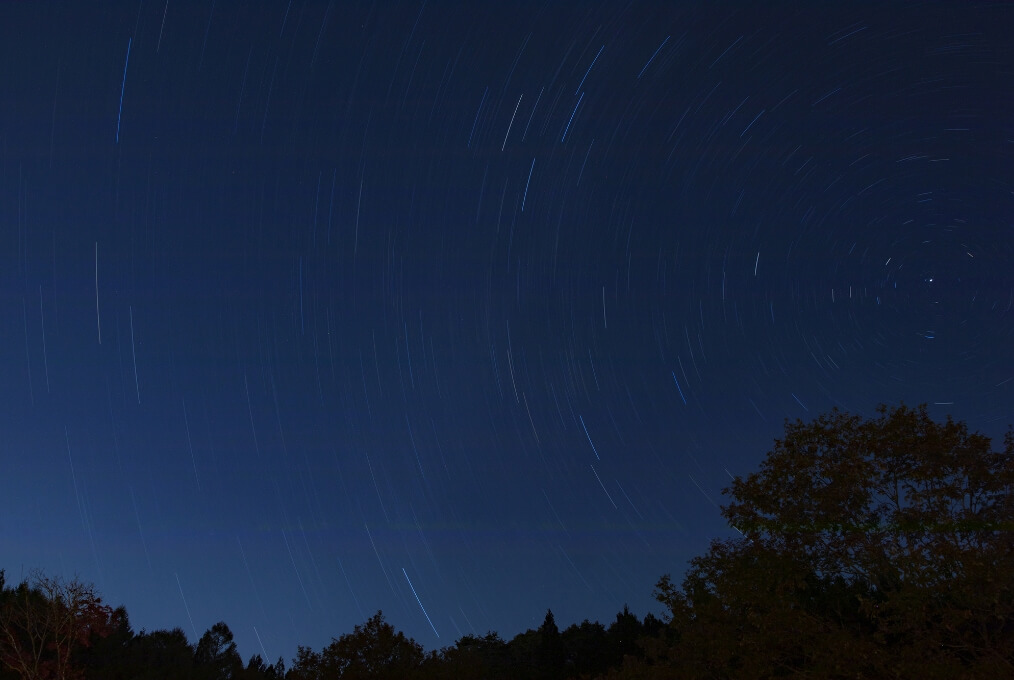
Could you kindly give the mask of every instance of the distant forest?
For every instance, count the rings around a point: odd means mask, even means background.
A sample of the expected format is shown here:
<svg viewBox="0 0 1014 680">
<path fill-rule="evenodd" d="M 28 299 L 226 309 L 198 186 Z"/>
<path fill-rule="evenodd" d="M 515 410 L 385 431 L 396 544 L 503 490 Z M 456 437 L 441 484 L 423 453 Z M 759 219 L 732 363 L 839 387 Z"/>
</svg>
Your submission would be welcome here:
<svg viewBox="0 0 1014 680">
<path fill-rule="evenodd" d="M 384 620 L 381 611 L 318 651 L 301 646 L 287 664 L 281 657 L 273 665 L 256 654 L 243 664 L 228 626 L 218 622 L 191 645 L 182 629 L 133 632 L 125 609 L 106 606 L 91 585 L 35 573 L 19 584 L 8 584 L 0 570 L 0 680 L 172 680 L 316 680 L 376 678 L 406 680 L 509 680 L 736 678 L 1014 678 L 1014 429 L 1007 432 L 1001 450 L 959 421 L 934 422 L 924 406 L 915 408 L 879 406 L 876 417 L 868 419 L 835 410 L 807 423 L 786 421 L 784 438 L 776 440 L 756 473 L 732 481 L 722 513 L 738 537 L 713 541 L 707 553 L 691 560 L 678 586 L 667 574 L 656 583 L 655 594 L 666 614 L 639 618 L 625 608 L 607 625 L 586 620 L 560 630 L 550 610 L 540 627 L 506 641 L 496 633 L 463 636 L 452 645 L 430 653 Z"/>
</svg>

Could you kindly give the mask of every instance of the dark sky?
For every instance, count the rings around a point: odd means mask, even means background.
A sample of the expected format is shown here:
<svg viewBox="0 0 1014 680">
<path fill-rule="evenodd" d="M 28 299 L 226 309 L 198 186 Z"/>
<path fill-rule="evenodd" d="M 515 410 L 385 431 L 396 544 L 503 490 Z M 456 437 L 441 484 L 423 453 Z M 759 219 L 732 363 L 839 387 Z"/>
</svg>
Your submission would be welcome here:
<svg viewBox="0 0 1014 680">
<path fill-rule="evenodd" d="M 1014 8 L 997 3 L 808 3 L 206 2 L 147 0 L 141 3 L 3 3 L 0 7 L 0 564 L 14 581 L 33 567 L 94 582 L 109 603 L 127 605 L 135 630 L 181 626 L 193 640 L 219 619 L 231 625 L 243 655 L 292 658 L 298 643 L 318 648 L 382 608 L 389 621 L 430 649 L 492 629 L 507 637 L 540 624 L 548 607 L 562 626 L 587 618 L 608 622 L 627 602 L 638 615 L 654 610 L 654 582 L 731 531 L 717 511 L 730 476 L 754 471 L 787 418 L 809 419 L 835 406 L 870 415 L 879 402 L 928 403 L 935 418 L 950 413 L 992 437 L 1003 435 L 1014 405 L 1014 59 L 1010 38 Z"/>
</svg>

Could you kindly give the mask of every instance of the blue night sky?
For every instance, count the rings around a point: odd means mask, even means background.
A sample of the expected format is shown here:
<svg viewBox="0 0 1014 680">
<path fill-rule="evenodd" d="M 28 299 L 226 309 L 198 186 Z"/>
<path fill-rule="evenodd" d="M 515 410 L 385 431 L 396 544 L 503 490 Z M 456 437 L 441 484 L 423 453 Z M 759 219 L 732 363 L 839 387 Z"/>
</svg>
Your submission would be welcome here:
<svg viewBox="0 0 1014 680">
<path fill-rule="evenodd" d="M 242 655 L 291 659 L 300 643 L 317 649 L 382 608 L 388 620 L 430 650 L 491 629 L 507 637 L 540 624 L 548 607 L 562 627 L 586 618 L 608 623 L 626 602 L 639 616 L 654 610 L 652 586 L 730 530 L 717 511 L 730 476 L 753 472 L 788 418 L 809 419 L 835 406 L 870 415 L 879 402 L 924 403 L 996 438 L 1006 430 L 1014 404 L 1014 57 L 1010 38 L 1014 10 L 999 3 L 802 3 L 582 2 L 143 2 L 2 3 L 0 23 L 0 565 L 14 581 L 32 569 L 93 582 L 109 604 L 126 606 L 135 630 L 182 627 L 193 640 L 218 620 L 230 624 Z"/>
</svg>

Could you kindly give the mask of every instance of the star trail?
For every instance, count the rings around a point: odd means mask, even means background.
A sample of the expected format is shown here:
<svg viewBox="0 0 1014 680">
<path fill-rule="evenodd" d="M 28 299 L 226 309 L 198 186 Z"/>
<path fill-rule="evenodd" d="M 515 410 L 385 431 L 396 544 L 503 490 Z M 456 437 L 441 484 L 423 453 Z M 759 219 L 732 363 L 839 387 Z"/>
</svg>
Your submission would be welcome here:
<svg viewBox="0 0 1014 680">
<path fill-rule="evenodd" d="M 1014 407 L 1014 159 L 1012 9 L 998 2 L 842 3 L 194 2 L 0 4 L 0 368 L 0 565 L 14 582 L 33 567 L 94 583 L 108 603 L 127 606 L 134 630 L 181 627 L 194 639 L 218 620 L 229 623 L 243 656 L 292 659 L 298 644 L 318 648 L 377 612 L 429 649 L 493 629 L 507 638 L 541 623 L 548 607 L 560 623 L 610 619 L 626 604 L 639 615 L 659 611 L 651 590 L 662 573 L 677 574 L 715 538 L 734 535 L 717 510 L 731 476 L 753 472 L 788 418 L 806 420 L 835 406 L 870 415 L 878 403 L 927 403 L 934 418 L 951 414 L 991 437 L 1003 435 Z"/>
</svg>

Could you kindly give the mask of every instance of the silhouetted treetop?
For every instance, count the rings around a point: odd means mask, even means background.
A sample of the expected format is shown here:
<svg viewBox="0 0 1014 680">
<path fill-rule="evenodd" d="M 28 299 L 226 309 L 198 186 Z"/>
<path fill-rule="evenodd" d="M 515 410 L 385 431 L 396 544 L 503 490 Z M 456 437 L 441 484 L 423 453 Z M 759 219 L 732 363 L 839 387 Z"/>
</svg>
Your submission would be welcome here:
<svg viewBox="0 0 1014 680">
<path fill-rule="evenodd" d="M 835 410 L 808 423 L 790 422 L 755 474 L 735 479 L 725 493 L 733 499 L 721 512 L 744 537 L 713 542 L 707 555 L 693 559 L 680 589 L 666 576 L 658 584 L 657 596 L 670 612 L 669 646 L 656 647 L 655 660 L 690 677 L 752 677 L 805 671 L 819 677 L 890 677 L 1014 677 L 1014 473 L 1014 436 L 1008 432 L 1003 450 L 993 451 L 989 439 L 948 418 L 943 424 L 931 420 L 925 408 L 881 407 L 871 420 Z"/>
</svg>

